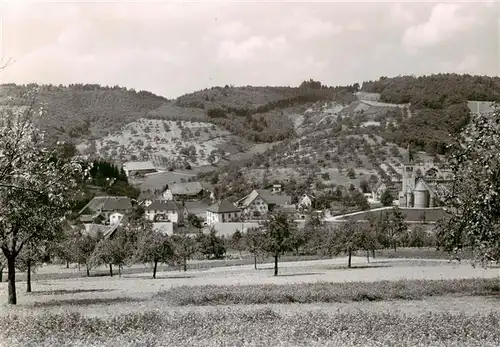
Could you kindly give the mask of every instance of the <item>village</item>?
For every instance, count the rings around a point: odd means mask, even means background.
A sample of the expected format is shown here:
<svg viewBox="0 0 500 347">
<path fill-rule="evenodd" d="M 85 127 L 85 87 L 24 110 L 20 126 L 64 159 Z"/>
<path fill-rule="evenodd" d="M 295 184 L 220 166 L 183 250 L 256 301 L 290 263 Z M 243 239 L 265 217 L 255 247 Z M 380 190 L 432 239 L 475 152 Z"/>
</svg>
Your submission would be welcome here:
<svg viewBox="0 0 500 347">
<path fill-rule="evenodd" d="M 431 230 L 433 225 L 446 214 L 440 203 L 440 197 L 450 181 L 450 173 L 432 163 L 413 160 L 411 148 L 408 147 L 398 167 L 400 172 L 393 176 L 390 185 L 380 181 L 367 192 L 358 187 L 370 207 L 363 210 L 346 213 L 317 207 L 316 198 L 323 193 L 312 188 L 297 193 L 295 198 L 285 192 L 286 181 L 252 190 L 248 195 L 216 200 L 213 185 L 208 182 L 197 180 L 194 174 L 167 171 L 157 167 L 152 161 L 132 161 L 123 163 L 123 169 L 127 176 L 140 190 L 140 195 L 136 200 L 125 196 L 96 196 L 79 213 L 79 221 L 85 226 L 85 230 L 92 233 L 101 232 L 105 235 L 110 235 L 125 221 L 121 220 L 134 205 L 142 206 L 146 218 L 153 223 L 154 229 L 166 234 L 204 232 L 214 229 L 221 236 L 231 236 L 237 231 L 244 232 L 259 225 L 270 212 L 280 212 L 296 222 L 299 227 L 304 225 L 308 217 L 312 214 L 320 216 L 325 223 L 342 223 L 349 219 L 366 222 L 372 216 L 376 216 L 389 211 L 396 206 L 404 212 L 406 225 L 419 224 L 427 230 Z M 387 104 L 378 102 L 380 95 L 375 93 L 360 93 L 355 108 L 361 108 L 364 114 L 378 114 L 403 105 Z M 493 109 L 491 102 L 469 101 L 468 106 L 472 114 L 491 113 Z M 391 195 L 391 204 L 381 202 L 383 193 Z M 193 225 L 193 218 L 198 230 L 189 229 L 188 225 Z M 381 164 L 380 167 L 390 167 L 394 172 L 393 166 Z"/>
</svg>

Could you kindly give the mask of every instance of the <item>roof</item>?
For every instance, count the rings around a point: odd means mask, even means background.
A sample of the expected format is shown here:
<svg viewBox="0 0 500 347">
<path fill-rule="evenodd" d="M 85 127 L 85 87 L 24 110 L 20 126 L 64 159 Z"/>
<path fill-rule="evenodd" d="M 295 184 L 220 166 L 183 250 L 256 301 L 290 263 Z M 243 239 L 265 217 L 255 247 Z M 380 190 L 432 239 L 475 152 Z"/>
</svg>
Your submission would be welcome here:
<svg viewBox="0 0 500 347">
<path fill-rule="evenodd" d="M 296 209 L 295 205 L 290 205 L 286 206 L 280 206 L 276 209 L 279 211 L 285 213 L 296 213 L 297 211 L 297 207 Z"/>
<path fill-rule="evenodd" d="M 145 207 L 145 210 L 149 210 L 168 211 L 178 211 L 179 207 L 174 201 L 170 200 L 154 200 L 149 206 Z"/>
<path fill-rule="evenodd" d="M 290 196 L 279 194 L 274 194 L 267 190 L 253 190 L 251 193 L 242 199 L 239 200 L 238 203 L 243 206 L 248 206 L 259 196 L 269 204 L 280 205 L 290 205 L 292 200 Z"/>
<path fill-rule="evenodd" d="M 494 112 L 495 110 L 495 102 L 491 101 L 467 101 L 467 105 L 471 112 L 475 114 L 489 114 Z"/>
<path fill-rule="evenodd" d="M 414 190 L 417 191 L 427 191 L 429 190 L 423 179 L 419 179 L 417 183 Z"/>
<path fill-rule="evenodd" d="M 87 209 L 94 212 L 100 211 L 104 211 L 127 210 L 132 208 L 132 203 L 130 198 L 122 196 L 98 196 L 100 197 L 95 197 L 86 205 L 80 210 L 80 214 Z"/>
<path fill-rule="evenodd" d="M 239 212 L 242 210 L 227 200 L 223 200 L 216 203 L 208 208 L 207 211 L 217 213 L 226 213 Z"/>
<path fill-rule="evenodd" d="M 185 183 L 176 183 L 169 185 L 168 189 L 170 190 L 173 195 L 196 195 L 200 193 L 203 189 L 203 188 L 200 182 L 187 182 Z"/>
<path fill-rule="evenodd" d="M 381 93 L 372 93 L 360 91 L 358 92 L 355 93 L 355 94 L 359 101 L 360 100 L 379 100 L 381 95 L 379 94 Z"/>
<path fill-rule="evenodd" d="M 257 190 L 258 195 L 263 199 L 269 204 L 282 205 L 290 205 L 291 203 L 291 196 L 284 195 L 278 194 L 273 194 L 270 192 L 266 190 Z"/>
<path fill-rule="evenodd" d="M 401 106 L 398 104 L 385 103 L 376 101 L 368 100 L 360 100 L 360 103 L 363 103 L 369 106 L 376 107 L 387 107 L 396 108 Z"/>
<path fill-rule="evenodd" d="M 127 162 L 123 164 L 123 168 L 126 170 L 151 170 L 156 169 L 154 165 L 151 161 L 142 161 L 140 162 Z"/>
<path fill-rule="evenodd" d="M 189 202 L 191 201 L 186 201 L 184 205 L 188 212 L 189 213 L 194 214 L 200 216 L 206 216 L 206 211 L 210 206 L 207 204 L 203 202 L 199 201 L 195 201 Z"/>
<path fill-rule="evenodd" d="M 150 190 L 142 190 L 137 200 L 140 201 L 155 199 L 156 196 L 160 194 L 159 192 L 155 192 Z"/>
<path fill-rule="evenodd" d="M 162 190 L 168 185 L 181 182 L 181 180 L 186 180 L 186 181 L 190 178 L 195 176 L 195 174 L 187 174 L 176 172 L 172 172 L 160 172 L 151 174 L 146 176 L 141 186 L 141 190 L 145 190 L 150 189 L 154 191 L 155 189 Z"/>
</svg>

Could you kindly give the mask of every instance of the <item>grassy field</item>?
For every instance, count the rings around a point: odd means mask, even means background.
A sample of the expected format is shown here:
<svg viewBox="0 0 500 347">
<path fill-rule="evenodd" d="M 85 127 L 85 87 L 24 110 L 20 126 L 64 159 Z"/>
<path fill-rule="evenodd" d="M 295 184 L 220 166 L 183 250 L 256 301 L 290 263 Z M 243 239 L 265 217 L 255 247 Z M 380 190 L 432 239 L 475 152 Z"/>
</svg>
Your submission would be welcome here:
<svg viewBox="0 0 500 347">
<path fill-rule="evenodd" d="M 18 282 L 19 295 L 17 307 L 5 306 L 7 286 L 4 282 L 0 288 L 0 346 L 280 346 L 500 346 L 499 268 L 472 268 L 468 262 L 454 263 L 438 259 L 378 258 L 367 264 L 365 257 L 353 257 L 353 269 L 345 268 L 346 258 L 288 261 L 280 264 L 280 276 L 272 277 L 272 263 L 261 263 L 255 271 L 252 264 L 245 265 L 227 261 L 207 266 L 207 262 L 192 262 L 187 273 L 162 268 L 154 281 L 150 272 L 139 266 L 121 276 L 81 278 L 67 275 L 78 271 L 55 266 L 39 269 L 31 294 L 24 293 L 24 282 Z M 66 272 L 66 278 L 55 279 L 58 272 Z M 421 253 L 422 258 L 428 258 L 431 253 Z"/>
</svg>

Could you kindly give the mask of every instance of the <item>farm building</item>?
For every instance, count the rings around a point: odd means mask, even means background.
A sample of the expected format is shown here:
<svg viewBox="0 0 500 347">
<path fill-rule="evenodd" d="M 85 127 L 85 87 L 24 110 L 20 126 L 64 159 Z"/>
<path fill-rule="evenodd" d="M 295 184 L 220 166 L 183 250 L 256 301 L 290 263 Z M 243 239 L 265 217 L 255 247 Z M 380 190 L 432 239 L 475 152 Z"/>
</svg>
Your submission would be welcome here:
<svg viewBox="0 0 500 347">
<path fill-rule="evenodd" d="M 123 164 L 123 168 L 127 177 L 141 177 L 149 173 L 153 173 L 157 172 L 157 170 L 152 162 L 148 161 L 143 161 L 145 162 L 127 162 Z"/>
<path fill-rule="evenodd" d="M 169 200 L 155 200 L 145 206 L 145 215 L 148 220 L 156 222 L 165 222 L 182 223 L 184 219 L 183 207 L 179 206 L 175 201 Z"/>
<path fill-rule="evenodd" d="M 234 222 L 239 220 L 241 217 L 241 209 L 237 207 L 232 203 L 227 200 L 223 200 L 209 207 L 206 212 L 206 220 L 208 225 L 216 223 Z"/>
<path fill-rule="evenodd" d="M 311 207 L 313 203 L 314 200 L 316 199 L 314 195 L 306 193 L 305 193 L 298 199 L 298 203 L 297 204 L 298 208 L 304 208 L 306 209 Z"/>
<path fill-rule="evenodd" d="M 203 198 L 203 194 L 204 190 L 200 182 L 185 182 L 183 183 L 175 183 L 168 185 L 167 189 L 163 193 L 163 198 L 167 200 L 180 200 L 184 201 L 195 200 L 199 200 Z"/>
<path fill-rule="evenodd" d="M 279 206 L 287 206 L 291 205 L 291 197 L 286 195 L 279 194 L 273 194 L 272 191 L 264 190 L 253 190 L 250 194 L 241 199 L 235 204 L 242 209 L 242 213 L 247 216 L 257 217 L 270 211 Z"/>
<path fill-rule="evenodd" d="M 130 198 L 122 196 L 98 196 L 100 197 L 95 197 L 79 211 L 80 219 L 83 223 L 92 223 L 100 220 L 103 224 L 114 224 L 119 223 L 127 211 L 129 211 L 132 207 L 132 201 Z"/>
</svg>

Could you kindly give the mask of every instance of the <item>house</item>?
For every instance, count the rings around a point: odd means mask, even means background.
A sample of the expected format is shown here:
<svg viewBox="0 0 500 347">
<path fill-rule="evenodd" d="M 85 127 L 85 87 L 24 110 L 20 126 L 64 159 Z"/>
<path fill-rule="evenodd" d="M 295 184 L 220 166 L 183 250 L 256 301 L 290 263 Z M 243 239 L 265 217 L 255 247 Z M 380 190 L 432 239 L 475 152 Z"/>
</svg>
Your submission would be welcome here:
<svg viewBox="0 0 500 347">
<path fill-rule="evenodd" d="M 162 195 L 164 199 L 169 200 L 179 200 L 188 201 L 197 200 L 201 200 L 203 197 L 204 190 L 200 182 L 187 182 L 183 183 L 177 183 L 169 184 L 166 189 Z"/>
<path fill-rule="evenodd" d="M 161 221 L 166 222 L 181 223 L 184 221 L 184 217 L 183 208 L 174 201 L 170 200 L 155 200 L 148 204 L 145 208 L 145 215 L 148 220 L 155 222 L 159 222 Z"/>
<path fill-rule="evenodd" d="M 227 200 L 223 200 L 209 207 L 206 212 L 206 220 L 208 225 L 216 223 L 220 223 L 233 222 L 238 221 L 241 217 L 241 209 L 237 207 L 232 203 Z"/>
<path fill-rule="evenodd" d="M 157 170 L 152 162 L 148 161 L 144 161 L 142 162 L 127 162 L 122 165 L 124 171 L 128 178 L 129 177 L 141 177 L 149 173 L 153 173 L 157 172 Z"/>
<path fill-rule="evenodd" d="M 83 223 L 94 223 L 96 220 L 105 224 L 115 224 L 120 222 L 123 217 L 132 207 L 132 201 L 130 198 L 122 196 L 99 196 L 94 198 L 79 211 L 80 219 Z"/>
<path fill-rule="evenodd" d="M 298 199 L 297 207 L 300 208 L 304 208 L 306 209 L 311 207 L 313 203 L 314 200 L 316 199 L 314 195 L 305 193 Z"/>
<path fill-rule="evenodd" d="M 278 194 L 274 194 L 267 190 L 253 190 L 250 194 L 241 199 L 237 202 L 237 206 L 242 209 L 242 214 L 247 216 L 256 217 L 260 216 L 269 212 L 273 210 L 277 206 L 286 206 L 291 205 L 291 197 L 286 195 Z"/>
</svg>

